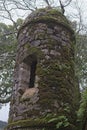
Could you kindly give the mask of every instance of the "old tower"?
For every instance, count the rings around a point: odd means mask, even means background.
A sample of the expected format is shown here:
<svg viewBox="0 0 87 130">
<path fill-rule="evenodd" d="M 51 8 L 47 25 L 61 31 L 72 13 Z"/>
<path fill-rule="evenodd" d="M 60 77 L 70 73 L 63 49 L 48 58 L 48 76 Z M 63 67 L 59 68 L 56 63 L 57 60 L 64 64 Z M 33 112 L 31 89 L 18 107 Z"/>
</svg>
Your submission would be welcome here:
<svg viewBox="0 0 87 130">
<path fill-rule="evenodd" d="M 50 9 L 44 8 L 46 9 L 40 9 L 30 14 L 25 20 L 22 26 L 19 30 L 18 35 L 18 43 L 16 61 L 14 76 L 14 83 L 10 108 L 9 120 L 7 128 L 9 130 L 52 130 L 58 128 L 65 130 L 74 130 L 75 126 L 76 118 L 76 111 L 78 108 L 78 95 L 79 91 L 78 84 L 76 81 L 74 66 L 74 50 L 75 40 L 74 33 L 70 26 L 68 20 L 61 13 L 54 9 Z"/>
</svg>

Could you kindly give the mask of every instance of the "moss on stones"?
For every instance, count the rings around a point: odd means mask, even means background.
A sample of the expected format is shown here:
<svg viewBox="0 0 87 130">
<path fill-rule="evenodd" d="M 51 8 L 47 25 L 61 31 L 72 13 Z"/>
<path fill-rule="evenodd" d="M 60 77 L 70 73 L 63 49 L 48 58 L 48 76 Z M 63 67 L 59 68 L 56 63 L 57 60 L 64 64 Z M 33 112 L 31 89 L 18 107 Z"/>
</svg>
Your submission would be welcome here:
<svg viewBox="0 0 87 130">
<path fill-rule="evenodd" d="M 39 22 L 43 23 L 47 23 L 46 24 L 53 22 L 51 23 L 57 24 L 63 26 L 67 29 L 69 30 L 67 31 L 70 31 L 73 35 L 74 33 L 74 32 L 70 26 L 69 22 L 66 18 L 62 13 L 55 9 L 51 9 L 53 8 L 49 9 L 45 8 L 46 9 L 40 9 L 35 12 L 35 16 L 33 19 L 30 15 L 27 19 L 28 19 L 26 23 L 26 20 L 25 22 L 21 27 L 19 30 L 17 38 L 19 35 L 19 34 L 22 30 L 24 28 L 27 26 L 30 26 L 31 28 L 31 26 L 36 24 L 37 23 L 41 23 Z M 42 10 L 42 12 L 46 12 L 41 14 L 43 15 L 41 15 L 39 17 L 39 12 L 40 14 Z"/>
<path fill-rule="evenodd" d="M 9 124 L 6 129 L 10 129 L 9 130 L 17 128 L 16 129 L 20 128 L 18 129 L 23 128 L 45 128 L 46 130 L 51 129 L 53 129 L 58 130 L 56 129 L 60 130 L 64 129 L 65 130 L 70 130 L 68 129 L 73 130 L 74 127 L 74 130 L 77 128 L 73 125 L 67 122 L 65 122 L 67 118 L 66 116 L 60 116 L 52 114 L 48 114 L 47 116 L 46 114 L 46 117 L 34 119 L 22 120 L 18 120 L 20 121 L 14 122 Z M 57 126 L 59 122 L 60 123 L 61 121 L 61 124 L 58 129 L 56 126 L 56 124 Z M 66 123 L 65 128 L 63 128 L 64 122 L 67 123 L 69 124 L 67 125 Z"/>
<path fill-rule="evenodd" d="M 23 25 L 20 29 L 18 35 L 19 44 L 20 44 L 17 61 L 18 63 L 18 67 L 21 73 L 18 73 L 16 79 L 20 79 L 19 83 L 23 81 L 20 80 L 24 80 L 24 84 L 20 84 L 26 89 L 30 81 L 26 81 L 26 77 L 31 76 L 31 68 L 32 62 L 36 61 L 37 62 L 35 70 L 35 76 L 38 77 L 35 82 L 36 83 L 37 83 L 38 90 L 37 94 L 35 90 L 31 92 L 28 87 L 28 89 L 24 94 L 20 96 L 17 90 L 16 89 L 18 95 L 17 95 L 20 100 L 17 101 L 13 104 L 16 109 L 16 113 L 14 109 L 13 110 L 12 121 L 13 123 L 8 124 L 8 129 L 10 128 L 14 129 L 19 128 L 29 127 L 27 128 L 33 127 L 40 128 L 46 127 L 52 129 L 51 126 L 55 130 L 56 130 L 55 124 L 58 128 L 60 124 L 61 124 L 61 126 L 60 130 L 73 130 L 71 126 L 71 124 L 75 124 L 76 118 L 75 120 L 76 116 L 75 110 L 77 110 L 76 106 L 75 106 L 77 102 L 74 102 L 75 98 L 75 94 L 73 94 L 75 91 L 75 86 L 74 81 L 75 77 L 74 64 L 74 44 L 73 46 L 75 40 L 74 37 L 74 33 L 69 24 L 69 21 L 61 13 L 54 9 L 49 9 L 45 8 L 32 13 L 25 21 Z M 64 128 L 64 124 L 68 119 L 69 123 L 69 124 L 68 128 Z M 59 118 L 61 115 L 64 121 L 60 121 Z M 65 107 L 66 103 L 69 109 L 68 111 Z M 52 115 L 47 117 L 48 113 L 51 113 Z M 22 72 L 26 73 L 26 74 L 22 76 Z M 19 65 L 23 63 L 24 67 Z M 22 106 L 22 102 L 24 106 L 26 107 Z M 16 104 L 18 105 L 16 108 Z M 49 120 L 51 120 L 51 124 L 50 122 Z M 22 77 L 25 76 L 24 78 Z M 18 119 L 21 118 L 20 120 Z M 19 74 L 19 78 L 18 77 Z"/>
<path fill-rule="evenodd" d="M 35 56 L 39 59 L 42 59 L 44 57 L 44 53 L 42 52 L 40 48 L 29 45 L 31 44 L 26 44 L 24 48 L 26 48 L 27 49 L 26 54 L 27 52 L 27 56 L 29 56 L 34 55 L 35 58 Z"/>
</svg>

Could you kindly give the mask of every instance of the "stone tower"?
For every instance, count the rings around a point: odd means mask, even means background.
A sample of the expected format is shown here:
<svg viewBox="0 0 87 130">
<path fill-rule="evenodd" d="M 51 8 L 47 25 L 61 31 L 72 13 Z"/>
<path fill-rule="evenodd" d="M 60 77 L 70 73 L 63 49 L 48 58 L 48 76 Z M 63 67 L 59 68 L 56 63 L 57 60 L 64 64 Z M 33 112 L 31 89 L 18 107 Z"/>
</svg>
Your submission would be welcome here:
<svg viewBox="0 0 87 130">
<path fill-rule="evenodd" d="M 37 10 L 29 15 L 25 20 L 22 26 L 19 30 L 18 35 L 18 43 L 16 61 L 15 69 L 14 74 L 14 84 L 12 93 L 12 97 L 10 107 L 9 120 L 7 128 L 9 130 L 56 130 L 56 128 L 60 130 L 75 130 L 76 114 L 76 110 L 78 109 L 79 91 L 78 84 L 76 80 L 74 66 L 74 52 L 75 40 L 74 33 L 69 24 L 69 21 L 61 13 L 54 9 L 44 8 L 46 9 L 41 9 Z"/>
</svg>

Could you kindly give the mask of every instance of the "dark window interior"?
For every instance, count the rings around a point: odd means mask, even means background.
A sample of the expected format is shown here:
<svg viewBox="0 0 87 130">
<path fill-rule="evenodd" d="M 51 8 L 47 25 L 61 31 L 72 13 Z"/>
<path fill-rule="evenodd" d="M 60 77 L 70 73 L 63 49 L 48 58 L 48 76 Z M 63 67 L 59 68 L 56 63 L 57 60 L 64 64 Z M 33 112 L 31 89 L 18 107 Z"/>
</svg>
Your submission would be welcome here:
<svg viewBox="0 0 87 130">
<path fill-rule="evenodd" d="M 29 88 L 33 88 L 34 86 L 35 80 L 36 70 L 37 60 L 36 60 L 32 61 L 32 62 L 30 66 L 30 75 L 29 84 Z"/>
</svg>

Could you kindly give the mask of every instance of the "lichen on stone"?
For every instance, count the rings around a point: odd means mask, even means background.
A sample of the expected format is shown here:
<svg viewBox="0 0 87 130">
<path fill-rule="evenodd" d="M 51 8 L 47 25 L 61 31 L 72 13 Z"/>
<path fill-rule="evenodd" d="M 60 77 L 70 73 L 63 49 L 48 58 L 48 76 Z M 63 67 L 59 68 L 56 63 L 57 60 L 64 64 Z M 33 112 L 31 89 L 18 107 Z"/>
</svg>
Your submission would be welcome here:
<svg viewBox="0 0 87 130">
<path fill-rule="evenodd" d="M 47 115 L 51 114 L 53 116 L 50 116 L 49 120 L 53 120 L 57 119 L 58 122 L 59 117 L 63 118 L 63 121 L 61 121 L 61 130 L 65 129 L 67 130 L 73 130 L 73 126 L 75 126 L 76 120 L 76 112 L 78 108 L 79 105 L 77 105 L 79 100 L 79 87 L 75 84 L 77 83 L 75 75 L 74 56 L 74 51 L 75 41 L 74 32 L 70 26 L 68 21 L 65 16 L 56 10 L 51 8 L 46 8 L 44 9 L 40 9 L 33 12 L 25 19 L 25 21 L 19 30 L 17 38 L 18 38 L 18 45 L 16 61 L 14 80 L 14 89 L 11 102 L 11 106 L 9 119 L 10 121 L 8 125 L 7 129 L 17 129 L 21 130 L 23 128 L 28 128 L 30 129 L 34 127 L 36 129 L 41 127 L 42 128 L 46 127 L 47 130 L 50 129 L 56 129 L 55 126 L 59 127 L 59 124 L 55 124 L 55 121 L 50 123 L 49 124 L 48 119 Z M 65 122 L 71 125 L 66 128 L 64 126 Z M 20 94 L 19 90 L 24 90 Z M 31 81 L 33 85 L 29 86 Z M 34 75 L 32 76 L 31 77 L 33 71 Z M 77 100 L 75 99 L 77 96 Z"/>
</svg>

